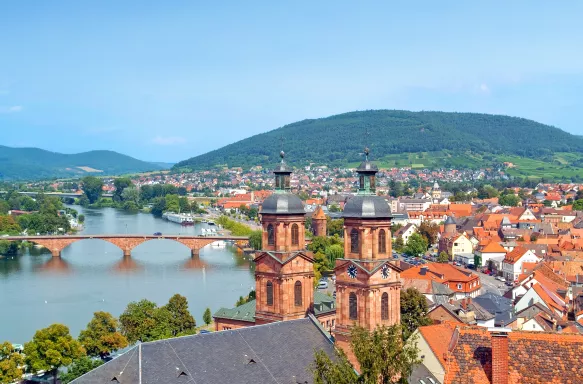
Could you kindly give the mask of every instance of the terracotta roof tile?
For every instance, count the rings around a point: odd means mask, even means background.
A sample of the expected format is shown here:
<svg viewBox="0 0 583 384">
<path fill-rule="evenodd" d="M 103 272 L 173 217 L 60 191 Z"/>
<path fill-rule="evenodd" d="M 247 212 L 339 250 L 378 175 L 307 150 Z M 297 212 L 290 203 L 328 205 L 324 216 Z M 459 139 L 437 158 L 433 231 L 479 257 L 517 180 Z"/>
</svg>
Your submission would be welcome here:
<svg viewBox="0 0 583 384">
<path fill-rule="evenodd" d="M 448 351 L 447 349 L 454 332 L 456 324 L 453 324 L 448 322 L 444 322 L 440 324 L 425 326 L 418 328 L 421 334 L 445 370 L 446 364 L 445 356 Z"/>
<path fill-rule="evenodd" d="M 507 252 L 499 243 L 495 241 L 491 241 L 490 243 L 483 248 L 481 252 L 484 253 L 505 253 Z"/>
</svg>

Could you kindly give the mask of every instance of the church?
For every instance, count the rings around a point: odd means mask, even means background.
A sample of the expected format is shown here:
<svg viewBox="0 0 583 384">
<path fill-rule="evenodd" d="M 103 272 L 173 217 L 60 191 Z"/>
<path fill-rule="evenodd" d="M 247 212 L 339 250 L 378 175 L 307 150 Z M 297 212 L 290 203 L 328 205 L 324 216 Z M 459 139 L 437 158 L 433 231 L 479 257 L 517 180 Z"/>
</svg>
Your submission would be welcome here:
<svg viewBox="0 0 583 384">
<path fill-rule="evenodd" d="M 264 201 L 260 212 L 263 232 L 263 249 L 257 253 L 255 260 L 256 299 L 235 308 L 222 308 L 213 315 L 216 331 L 228 330 L 275 322 L 304 318 L 311 315 L 317 319 L 323 329 L 333 336 L 336 345 L 344 350 L 354 363 L 354 357 L 350 350 L 350 328 L 355 324 L 370 330 L 382 325 L 389 326 L 400 322 L 400 295 L 401 283 L 398 270 L 389 262 L 392 254 L 391 231 L 391 213 L 387 201 L 376 194 L 375 176 L 378 171 L 377 166 L 368 160 L 368 149 L 366 160 L 357 168 L 359 187 L 357 194 L 348 200 L 344 209 L 344 258 L 337 259 L 334 271 L 335 277 L 336 299 L 314 290 L 314 275 L 312 254 L 305 248 L 305 214 L 302 201 L 291 192 L 290 181 L 292 170 L 285 162 L 283 152 L 281 162 L 274 171 L 275 181 L 275 192 Z"/>
<path fill-rule="evenodd" d="M 368 149 L 365 149 L 366 159 L 357 169 L 359 184 L 358 193 L 348 200 L 344 209 L 344 257 L 337 260 L 334 268 L 336 299 L 314 290 L 313 254 L 306 249 L 304 205 L 299 197 L 291 193 L 290 181 L 292 170 L 284 161 L 285 154 L 281 152 L 281 161 L 274 171 L 275 181 L 275 192 L 264 201 L 260 211 L 262 230 L 262 250 L 256 253 L 255 262 L 256 299 L 234 308 L 222 308 L 214 314 L 215 332 L 139 344 L 117 358 L 76 379 L 73 383 L 262 383 L 312 383 L 313 379 L 310 369 L 314 359 L 314 350 L 321 350 L 333 358 L 335 348 L 343 349 L 353 364 L 358 366 L 350 345 L 350 330 L 356 325 L 372 330 L 381 325 L 389 326 L 400 322 L 400 291 L 402 286 L 398 269 L 391 264 L 391 212 L 386 200 L 376 195 L 375 177 L 378 170 L 377 166 L 368 160 Z M 325 217 L 316 212 L 320 221 L 316 223 L 317 232 L 325 234 Z"/>
</svg>

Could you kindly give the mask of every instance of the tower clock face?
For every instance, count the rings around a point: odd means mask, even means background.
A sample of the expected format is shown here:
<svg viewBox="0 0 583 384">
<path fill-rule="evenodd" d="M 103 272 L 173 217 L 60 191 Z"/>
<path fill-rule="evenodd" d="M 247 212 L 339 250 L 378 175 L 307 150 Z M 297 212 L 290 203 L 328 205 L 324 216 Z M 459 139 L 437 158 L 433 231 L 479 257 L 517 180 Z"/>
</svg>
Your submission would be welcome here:
<svg viewBox="0 0 583 384">
<path fill-rule="evenodd" d="M 381 271 L 381 275 L 383 279 L 387 279 L 389 277 L 390 271 L 389 266 L 385 264 L 382 268 Z"/>
<path fill-rule="evenodd" d="M 349 277 L 355 279 L 357 275 L 357 269 L 354 265 L 350 265 L 347 271 Z"/>
</svg>

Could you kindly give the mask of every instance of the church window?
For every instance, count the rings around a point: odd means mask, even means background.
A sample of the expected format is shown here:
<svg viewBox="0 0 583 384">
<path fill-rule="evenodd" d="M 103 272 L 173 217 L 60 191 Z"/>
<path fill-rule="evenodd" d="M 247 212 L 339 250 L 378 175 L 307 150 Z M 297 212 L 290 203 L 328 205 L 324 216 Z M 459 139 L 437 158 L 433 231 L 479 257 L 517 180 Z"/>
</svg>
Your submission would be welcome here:
<svg viewBox="0 0 583 384">
<path fill-rule="evenodd" d="M 296 281 L 294 287 L 294 298 L 295 306 L 302 306 L 302 285 L 300 281 Z"/>
<path fill-rule="evenodd" d="M 350 249 L 352 253 L 358 253 L 359 251 L 359 234 L 357 229 L 352 229 L 350 235 Z"/>
<path fill-rule="evenodd" d="M 272 224 L 267 225 L 268 245 L 274 245 L 275 243 L 275 237 L 274 228 Z"/>
<path fill-rule="evenodd" d="M 388 293 L 384 292 L 381 297 L 381 319 L 384 320 L 388 320 L 389 316 L 388 303 Z"/>
<path fill-rule="evenodd" d="M 385 252 L 386 254 L 386 233 L 384 229 L 382 229 L 379 231 L 378 242 L 378 253 L 384 254 Z"/>
<path fill-rule="evenodd" d="M 293 224 L 291 230 L 291 239 L 292 245 L 298 245 L 299 243 L 299 229 L 297 224 Z"/>
<path fill-rule="evenodd" d="M 266 285 L 266 291 L 267 301 L 267 305 L 272 306 L 273 304 L 273 285 L 271 281 L 268 281 Z"/>
<path fill-rule="evenodd" d="M 357 295 L 353 292 L 352 291 L 349 295 L 349 319 L 352 320 L 357 320 L 358 316 L 357 299 Z"/>
</svg>

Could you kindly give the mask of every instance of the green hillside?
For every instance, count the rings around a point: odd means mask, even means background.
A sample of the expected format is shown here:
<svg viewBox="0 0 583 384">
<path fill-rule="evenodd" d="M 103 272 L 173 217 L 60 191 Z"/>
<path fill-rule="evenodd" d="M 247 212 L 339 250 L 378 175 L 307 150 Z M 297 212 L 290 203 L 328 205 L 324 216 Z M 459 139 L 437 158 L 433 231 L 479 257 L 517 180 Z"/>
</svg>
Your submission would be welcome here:
<svg viewBox="0 0 583 384">
<path fill-rule="evenodd" d="M 373 110 L 346 113 L 325 118 L 305 120 L 287 125 L 269 132 L 253 136 L 221 148 L 176 164 L 173 169 L 206 169 L 218 166 L 233 166 L 250 167 L 256 165 L 270 166 L 277 162 L 281 135 L 285 138 L 284 148 L 292 165 L 304 165 L 310 163 L 333 165 L 352 165 L 362 160 L 363 147 L 367 144 L 371 149 L 373 158 L 383 166 L 443 167 L 480 167 L 493 165 L 513 159 L 530 159 L 551 164 L 554 168 L 579 170 L 583 163 L 583 137 L 572 135 L 557 128 L 521 118 L 497 115 L 469 113 L 417 112 L 390 110 Z M 556 153 L 567 153 L 565 162 L 558 161 Z M 533 172 L 521 172 L 519 166 L 512 171 L 518 175 L 529 175 Z M 544 169 L 532 169 L 544 174 Z"/>
<path fill-rule="evenodd" d="M 158 165 L 139 160 L 116 152 L 102 150 L 73 154 L 64 154 L 52 152 L 36 148 L 15 148 L 0 146 L 0 180 L 28 180 L 61 177 L 80 177 L 88 175 L 111 175 L 158 170 L 163 169 Z"/>
</svg>

